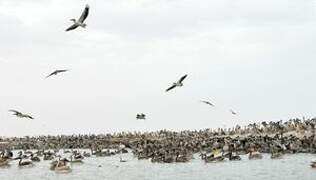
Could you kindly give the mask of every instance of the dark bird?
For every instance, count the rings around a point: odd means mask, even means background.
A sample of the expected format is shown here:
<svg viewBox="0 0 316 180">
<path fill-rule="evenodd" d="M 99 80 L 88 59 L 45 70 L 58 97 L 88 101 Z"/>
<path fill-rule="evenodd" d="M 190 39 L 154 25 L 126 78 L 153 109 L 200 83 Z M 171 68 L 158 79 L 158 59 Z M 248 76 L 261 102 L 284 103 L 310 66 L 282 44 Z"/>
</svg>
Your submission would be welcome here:
<svg viewBox="0 0 316 180">
<path fill-rule="evenodd" d="M 9 111 L 14 113 L 12 114 L 20 118 L 24 118 L 35 119 L 33 117 L 27 114 L 24 114 L 18 111 L 14 110 L 9 110 Z"/>
<path fill-rule="evenodd" d="M 230 108 L 230 112 L 234 115 L 237 115 L 237 113 L 231 109 Z"/>
<path fill-rule="evenodd" d="M 65 30 L 68 31 L 73 30 L 80 26 L 81 27 L 85 28 L 86 26 L 86 24 L 84 22 L 87 17 L 88 17 L 89 13 L 89 5 L 86 5 L 84 10 L 83 12 L 78 20 L 74 19 L 69 19 L 72 21 L 73 21 L 74 24 Z"/>
<path fill-rule="evenodd" d="M 70 70 L 65 70 L 67 69 L 63 70 L 56 70 L 47 76 L 45 77 L 47 78 L 54 75 L 58 75 L 57 74 L 69 71 Z"/>
<path fill-rule="evenodd" d="M 187 74 L 185 75 L 178 80 L 178 81 L 173 83 L 172 86 L 167 89 L 166 88 L 166 92 L 167 92 L 177 87 L 182 87 L 183 86 L 183 82 L 184 80 L 188 75 Z"/>
<path fill-rule="evenodd" d="M 214 104 L 210 103 L 212 102 L 206 101 L 200 101 L 201 103 L 205 103 L 205 104 L 215 107 Z"/>
<path fill-rule="evenodd" d="M 32 161 L 22 161 L 22 157 L 21 157 L 16 158 L 20 160 L 19 161 L 18 166 L 26 166 L 33 165 Z"/>
<path fill-rule="evenodd" d="M 146 115 L 142 113 L 143 114 L 137 114 L 136 117 L 137 120 L 145 120 L 146 119 Z"/>
</svg>

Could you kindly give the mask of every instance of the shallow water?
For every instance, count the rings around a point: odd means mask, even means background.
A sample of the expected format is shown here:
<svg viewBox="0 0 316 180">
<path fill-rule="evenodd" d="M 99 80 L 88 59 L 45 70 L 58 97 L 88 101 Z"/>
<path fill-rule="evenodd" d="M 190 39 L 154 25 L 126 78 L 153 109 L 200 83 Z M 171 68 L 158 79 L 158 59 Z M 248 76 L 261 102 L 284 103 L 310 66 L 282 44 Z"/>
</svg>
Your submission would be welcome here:
<svg viewBox="0 0 316 180">
<path fill-rule="evenodd" d="M 147 160 L 136 160 L 132 154 L 122 154 L 122 158 L 128 161 L 124 163 L 119 163 L 119 155 L 108 157 L 93 157 L 84 159 L 84 164 L 72 165 L 72 172 L 67 174 L 62 174 L 49 170 L 50 165 L 48 161 L 43 161 L 36 163 L 34 167 L 24 168 L 17 167 L 18 161 L 12 162 L 10 168 L 0 168 L 0 180 L 68 180 L 72 179 L 81 180 L 254 180 L 252 179 L 261 180 L 316 180 L 316 169 L 312 169 L 309 165 L 312 160 L 316 159 L 316 155 L 306 154 L 287 155 L 278 160 L 271 160 L 269 155 L 265 154 L 263 159 L 259 160 L 248 160 L 246 156 L 242 156 L 242 161 L 211 163 L 206 164 L 197 157 L 189 163 L 165 164 L 152 163 Z"/>
</svg>

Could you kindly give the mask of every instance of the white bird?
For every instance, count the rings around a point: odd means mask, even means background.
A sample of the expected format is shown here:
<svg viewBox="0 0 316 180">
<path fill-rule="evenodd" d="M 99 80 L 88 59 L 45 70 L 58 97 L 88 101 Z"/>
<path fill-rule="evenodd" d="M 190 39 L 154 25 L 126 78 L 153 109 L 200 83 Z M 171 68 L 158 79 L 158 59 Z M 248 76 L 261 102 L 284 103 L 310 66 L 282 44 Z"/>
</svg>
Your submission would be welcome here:
<svg viewBox="0 0 316 180">
<path fill-rule="evenodd" d="M 183 86 L 183 82 L 184 80 L 188 75 L 187 74 L 185 75 L 178 80 L 178 81 L 173 83 L 172 86 L 167 89 L 166 88 L 166 92 L 167 92 L 177 87 L 182 87 Z"/>
<path fill-rule="evenodd" d="M 211 106 L 215 107 L 215 105 L 208 101 L 199 101 L 201 102 Z"/>
<path fill-rule="evenodd" d="M 120 155 L 120 162 L 126 162 L 128 161 L 124 160 Z"/>
<path fill-rule="evenodd" d="M 73 30 L 80 26 L 84 28 L 86 27 L 86 24 L 84 22 L 87 17 L 89 13 L 89 6 L 88 3 L 85 7 L 84 11 L 83 12 L 78 20 L 74 19 L 69 19 L 74 22 L 74 24 L 65 30 L 68 31 Z"/>
<path fill-rule="evenodd" d="M 65 69 L 63 70 L 56 70 L 47 76 L 45 77 L 47 78 L 54 75 L 58 75 L 57 74 L 69 71 L 70 70 Z"/>
<path fill-rule="evenodd" d="M 24 118 L 35 119 L 33 117 L 27 114 L 24 114 L 18 111 L 14 110 L 10 110 L 8 111 L 15 113 L 12 115 L 14 115 L 20 118 Z"/>
</svg>

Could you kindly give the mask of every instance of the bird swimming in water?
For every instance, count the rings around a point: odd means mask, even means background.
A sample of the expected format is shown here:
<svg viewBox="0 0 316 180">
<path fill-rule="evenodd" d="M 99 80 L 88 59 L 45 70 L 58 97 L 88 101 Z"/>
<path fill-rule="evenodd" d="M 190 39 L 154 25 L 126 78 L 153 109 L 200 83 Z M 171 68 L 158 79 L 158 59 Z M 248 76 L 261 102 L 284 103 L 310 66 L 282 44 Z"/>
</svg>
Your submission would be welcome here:
<svg viewBox="0 0 316 180">
<path fill-rule="evenodd" d="M 204 103 L 211 106 L 215 107 L 215 105 L 208 101 L 205 101 L 203 100 L 199 102 Z"/>
<path fill-rule="evenodd" d="M 187 75 L 182 76 L 178 81 L 173 83 L 172 86 L 167 89 L 166 88 L 166 92 L 167 92 L 177 87 L 182 87 L 183 85 L 183 83 L 184 79 L 189 75 L 185 74 Z"/>
<path fill-rule="evenodd" d="M 33 117 L 27 114 L 24 114 L 16 110 L 9 110 L 9 111 L 14 113 L 12 114 L 20 118 L 24 118 L 35 119 Z"/>
<path fill-rule="evenodd" d="M 65 69 L 63 70 L 56 70 L 47 76 L 45 77 L 47 78 L 54 75 L 58 75 L 57 74 L 69 71 L 70 70 Z"/>
<path fill-rule="evenodd" d="M 128 162 L 125 160 L 121 157 L 120 158 L 120 162 Z"/>
<path fill-rule="evenodd" d="M 143 114 L 137 114 L 136 117 L 137 120 L 145 120 L 146 119 L 146 115 L 142 113 Z"/>
<path fill-rule="evenodd" d="M 83 12 L 78 20 L 74 19 L 69 19 L 72 21 L 73 21 L 74 24 L 65 30 L 68 31 L 73 30 L 80 26 L 81 27 L 85 28 L 86 26 L 86 24 L 84 22 L 87 17 L 88 17 L 89 13 L 89 6 L 88 3 L 85 7 L 84 11 Z"/>
</svg>

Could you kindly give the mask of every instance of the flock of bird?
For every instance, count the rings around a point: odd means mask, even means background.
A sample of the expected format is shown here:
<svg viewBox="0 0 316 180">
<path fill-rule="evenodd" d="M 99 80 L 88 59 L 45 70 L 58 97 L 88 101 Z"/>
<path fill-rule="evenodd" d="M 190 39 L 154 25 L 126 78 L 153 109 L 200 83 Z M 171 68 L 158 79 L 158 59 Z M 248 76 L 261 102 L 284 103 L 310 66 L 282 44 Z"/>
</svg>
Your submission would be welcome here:
<svg viewBox="0 0 316 180">
<path fill-rule="evenodd" d="M 70 27 L 66 29 L 66 31 L 70 31 L 75 29 L 79 27 L 86 28 L 87 25 L 84 22 L 88 16 L 89 14 L 89 10 L 90 8 L 88 4 L 85 7 L 85 8 L 78 20 L 74 19 L 70 19 L 73 23 Z M 182 76 L 179 80 L 173 83 L 170 87 L 166 89 L 166 92 L 168 92 L 178 87 L 182 87 L 183 86 L 183 82 L 188 76 L 188 74 Z M 31 115 L 25 114 L 17 110 L 11 109 L 9 111 L 14 113 L 12 114 L 19 118 L 23 118 L 34 119 Z M 69 71 L 68 69 L 57 69 L 45 77 L 48 78 L 55 75 Z M 144 120 L 146 119 L 146 115 L 142 113 L 136 115 L 136 119 L 140 120 Z M 215 107 L 215 105 L 209 101 L 203 100 L 199 102 Z M 236 115 L 238 114 L 234 111 L 230 109 L 231 114 Z"/>
</svg>

